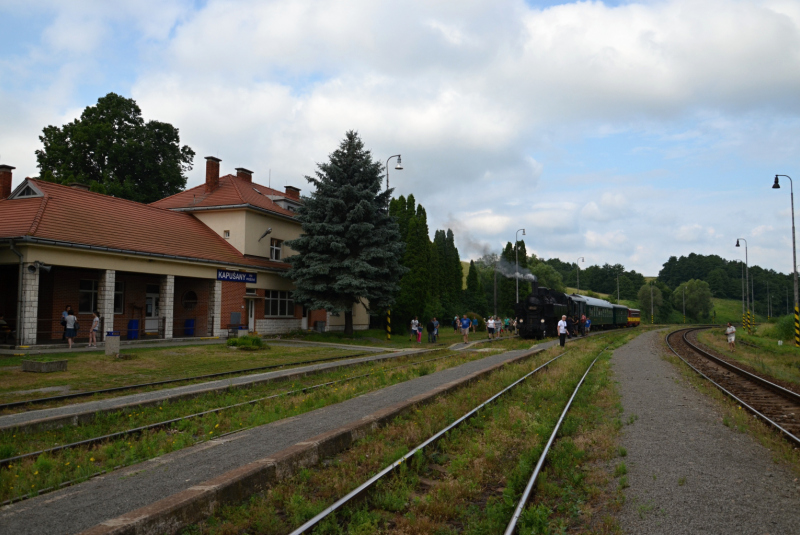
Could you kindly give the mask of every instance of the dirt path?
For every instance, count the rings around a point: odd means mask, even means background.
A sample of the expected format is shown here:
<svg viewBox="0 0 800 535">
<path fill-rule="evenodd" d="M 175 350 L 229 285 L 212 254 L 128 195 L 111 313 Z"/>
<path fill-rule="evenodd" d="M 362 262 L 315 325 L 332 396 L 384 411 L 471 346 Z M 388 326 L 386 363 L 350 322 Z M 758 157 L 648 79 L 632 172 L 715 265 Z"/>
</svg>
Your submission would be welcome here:
<svg viewBox="0 0 800 535">
<path fill-rule="evenodd" d="M 626 500 L 620 515 L 620 524 L 627 534 L 800 534 L 800 484 L 789 469 L 774 462 L 771 453 L 748 436 L 723 425 L 722 416 L 714 401 L 700 394 L 683 379 L 673 365 L 663 359 L 659 342 L 665 332 L 645 333 L 614 352 L 613 366 L 622 397 L 624 426 L 621 444 L 627 451 L 626 462 L 630 487 L 625 491 Z"/>
</svg>

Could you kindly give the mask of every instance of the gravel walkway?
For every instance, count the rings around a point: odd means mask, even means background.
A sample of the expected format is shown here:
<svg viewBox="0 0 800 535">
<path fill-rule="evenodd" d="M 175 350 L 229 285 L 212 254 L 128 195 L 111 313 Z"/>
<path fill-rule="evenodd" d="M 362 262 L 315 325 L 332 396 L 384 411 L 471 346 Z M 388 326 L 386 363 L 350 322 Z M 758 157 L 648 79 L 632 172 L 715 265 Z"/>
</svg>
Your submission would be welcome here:
<svg viewBox="0 0 800 535">
<path fill-rule="evenodd" d="M 75 533 L 162 499 L 236 468 L 269 456 L 290 446 L 362 418 L 379 410 L 431 390 L 441 385 L 521 355 L 529 350 L 518 350 L 490 356 L 382 389 L 327 407 L 180 450 L 77 485 L 4 507 L 0 511 L 0 532 L 18 535 L 62 534 Z M 544 349 L 555 344 L 548 342 L 539 345 Z"/>
<path fill-rule="evenodd" d="M 619 519 L 624 532 L 638 535 L 661 534 L 800 534 L 800 488 L 789 468 L 772 462 L 772 454 L 749 436 L 722 425 L 722 415 L 715 402 L 699 393 L 686 382 L 672 364 L 662 359 L 663 351 L 658 344 L 666 333 L 658 331 L 644 334 L 616 350 L 612 361 L 622 397 L 624 429 L 620 445 L 627 449 L 628 481 L 630 485 Z"/>
</svg>

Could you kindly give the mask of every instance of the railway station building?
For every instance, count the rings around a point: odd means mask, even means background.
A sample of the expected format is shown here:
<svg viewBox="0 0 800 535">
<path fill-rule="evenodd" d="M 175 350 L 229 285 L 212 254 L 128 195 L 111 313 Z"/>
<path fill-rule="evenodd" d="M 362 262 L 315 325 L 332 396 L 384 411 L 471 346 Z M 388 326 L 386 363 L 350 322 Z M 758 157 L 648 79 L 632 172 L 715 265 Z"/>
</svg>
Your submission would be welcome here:
<svg viewBox="0 0 800 535">
<path fill-rule="evenodd" d="M 302 202 L 299 189 L 288 185 L 283 192 L 253 182 L 253 172 L 238 167 L 235 174 L 220 175 L 220 159 L 207 157 L 205 183 L 148 205 L 89 191 L 83 184 L 62 185 L 28 177 L 11 191 L 13 167 L 0 164 L 0 314 L 7 325 L 0 324 L 0 346 L 29 346 L 58 343 L 62 340 L 61 312 L 70 304 L 79 320 L 78 340 L 87 338 L 94 310 L 101 316 L 101 341 L 107 331 L 118 331 L 123 339 L 136 340 L 206 337 L 225 337 L 242 328 L 258 334 L 275 334 L 301 329 L 343 330 L 345 318 L 294 305 L 286 258 L 294 253 L 284 244 L 302 233 L 295 214 Z M 370 320 L 363 305 L 354 307 L 354 329 L 367 329 Z"/>
</svg>

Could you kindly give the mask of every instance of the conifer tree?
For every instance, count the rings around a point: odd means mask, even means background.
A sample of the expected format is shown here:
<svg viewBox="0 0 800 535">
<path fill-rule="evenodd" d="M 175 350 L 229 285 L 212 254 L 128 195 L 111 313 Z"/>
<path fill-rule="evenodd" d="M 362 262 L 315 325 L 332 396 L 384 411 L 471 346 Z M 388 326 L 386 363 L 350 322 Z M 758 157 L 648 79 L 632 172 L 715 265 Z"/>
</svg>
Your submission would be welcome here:
<svg viewBox="0 0 800 535">
<path fill-rule="evenodd" d="M 304 201 L 297 214 L 304 233 L 300 237 L 286 243 L 298 254 L 288 257 L 291 267 L 287 275 L 295 284 L 294 300 L 312 309 L 324 309 L 332 313 L 345 313 L 345 334 L 353 334 L 352 308 L 358 302 L 367 306 L 369 311 L 382 311 L 393 305 L 399 286 L 399 281 L 405 270 L 400 263 L 404 248 L 397 222 L 385 212 L 392 191 L 381 191 L 382 164 L 374 160 L 356 132 L 348 131 L 340 145 L 329 157 L 329 161 L 318 165 L 315 177 L 305 177 L 316 188 Z"/>
</svg>

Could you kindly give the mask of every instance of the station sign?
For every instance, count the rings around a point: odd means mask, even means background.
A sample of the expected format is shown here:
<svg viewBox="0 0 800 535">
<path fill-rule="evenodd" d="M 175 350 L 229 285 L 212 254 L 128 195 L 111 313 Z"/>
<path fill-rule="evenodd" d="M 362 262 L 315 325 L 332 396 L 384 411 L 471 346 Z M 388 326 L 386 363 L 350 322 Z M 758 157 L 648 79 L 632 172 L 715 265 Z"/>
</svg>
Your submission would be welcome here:
<svg viewBox="0 0 800 535">
<path fill-rule="evenodd" d="M 249 273 L 236 271 L 217 269 L 217 280 L 224 281 L 251 283 L 257 283 L 257 273 Z"/>
</svg>

